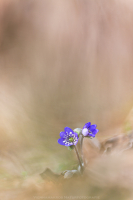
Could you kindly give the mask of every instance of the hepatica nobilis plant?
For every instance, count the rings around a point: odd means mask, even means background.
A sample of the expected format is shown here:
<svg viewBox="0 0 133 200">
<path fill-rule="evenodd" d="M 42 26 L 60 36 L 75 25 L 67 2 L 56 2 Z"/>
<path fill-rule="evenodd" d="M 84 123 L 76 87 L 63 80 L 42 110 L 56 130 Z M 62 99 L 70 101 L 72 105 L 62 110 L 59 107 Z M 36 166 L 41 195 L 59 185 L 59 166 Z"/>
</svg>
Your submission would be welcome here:
<svg viewBox="0 0 133 200">
<path fill-rule="evenodd" d="M 79 162 L 79 166 L 78 170 L 73 170 L 69 170 L 69 174 L 67 170 L 67 172 L 69 175 L 69 177 L 71 173 L 73 173 L 72 171 L 75 173 L 79 172 L 82 173 L 85 165 L 85 162 L 82 150 L 83 145 L 83 141 L 84 137 L 86 137 L 92 139 L 95 137 L 99 130 L 95 128 L 98 126 L 95 124 L 91 125 L 91 122 L 89 122 L 85 124 L 81 130 L 81 128 L 77 128 L 73 130 L 71 128 L 67 127 L 64 128 L 64 131 L 60 132 L 60 139 L 58 139 L 58 143 L 61 145 L 68 147 L 69 150 L 75 149 L 76 154 Z M 76 145 L 80 139 L 80 146 L 81 158 L 80 156 Z"/>
</svg>

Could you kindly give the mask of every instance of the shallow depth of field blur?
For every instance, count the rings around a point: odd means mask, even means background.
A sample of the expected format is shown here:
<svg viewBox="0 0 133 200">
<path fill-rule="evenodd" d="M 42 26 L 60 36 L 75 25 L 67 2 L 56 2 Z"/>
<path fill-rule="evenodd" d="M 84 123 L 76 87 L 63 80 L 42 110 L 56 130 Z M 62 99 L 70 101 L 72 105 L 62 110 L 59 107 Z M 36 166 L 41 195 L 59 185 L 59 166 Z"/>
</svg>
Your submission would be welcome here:
<svg viewBox="0 0 133 200">
<path fill-rule="evenodd" d="M 102 156 L 99 152 L 91 153 L 90 147 L 85 142 L 86 153 L 89 157 L 90 169 L 94 174 L 89 172 L 90 176 L 81 178 L 81 180 L 69 180 L 65 185 L 55 184 L 51 181 L 46 182 L 41 179 L 40 175 L 46 168 L 50 168 L 54 172 L 59 174 L 66 169 L 72 169 L 78 165 L 74 151 L 68 151 L 67 148 L 58 144 L 59 133 L 67 126 L 73 129 L 78 127 L 82 128 L 84 124 L 90 121 L 93 124 L 97 124 L 99 131 L 96 138 L 101 142 L 116 135 L 120 134 L 124 135 L 133 130 L 133 114 L 129 112 L 133 106 L 133 2 L 129 0 L 112 0 L 110 1 L 104 0 L 1 0 L 0 2 L 0 198 L 4 199 L 39 199 L 39 197 L 50 196 L 80 196 L 103 199 L 132 200 L 133 170 L 132 151 L 126 154 Z M 73 187 L 68 189 L 71 183 Z"/>
</svg>

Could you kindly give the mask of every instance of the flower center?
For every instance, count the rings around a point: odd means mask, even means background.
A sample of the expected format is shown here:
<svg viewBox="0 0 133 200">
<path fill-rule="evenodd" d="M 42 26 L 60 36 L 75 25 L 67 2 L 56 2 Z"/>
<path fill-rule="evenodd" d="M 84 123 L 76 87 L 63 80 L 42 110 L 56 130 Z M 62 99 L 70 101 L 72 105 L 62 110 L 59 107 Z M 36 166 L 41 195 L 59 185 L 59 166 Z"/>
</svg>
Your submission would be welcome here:
<svg viewBox="0 0 133 200">
<path fill-rule="evenodd" d="M 69 139 L 70 142 L 73 142 L 74 140 L 73 136 L 72 138 L 71 136 Z"/>
</svg>

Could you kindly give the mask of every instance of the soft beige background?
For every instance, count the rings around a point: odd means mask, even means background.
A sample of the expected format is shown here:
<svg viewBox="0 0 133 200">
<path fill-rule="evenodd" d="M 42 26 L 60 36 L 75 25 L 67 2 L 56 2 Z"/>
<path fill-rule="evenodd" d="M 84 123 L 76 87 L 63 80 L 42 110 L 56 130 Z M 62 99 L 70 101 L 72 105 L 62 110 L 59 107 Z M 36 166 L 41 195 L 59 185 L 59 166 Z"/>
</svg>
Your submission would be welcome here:
<svg viewBox="0 0 133 200">
<path fill-rule="evenodd" d="M 16 0 L 0 0 L 0 197 L 4 200 L 33 199 L 37 195 L 36 200 L 40 196 L 67 196 L 83 196 L 92 197 L 97 196 L 103 200 L 110 200 L 114 199 L 121 200 L 133 200 L 132 185 L 132 152 L 123 154 L 116 152 L 117 155 L 99 154 L 98 150 L 89 145 L 88 140 L 84 141 L 85 147 L 85 155 L 90 159 L 84 176 L 64 182 L 43 181 L 39 175 L 48 167 L 55 172 L 61 173 L 62 171 L 70 169 L 76 169 L 78 163 L 73 151 L 68 151 L 66 147 L 61 146 L 57 142 L 60 133 L 66 125 L 72 128 L 81 127 L 89 121 L 98 125 L 99 130 L 97 137 L 100 141 L 115 134 L 124 133 L 132 130 L 133 126 L 133 110 L 127 119 L 127 116 L 133 105 L 133 2 L 130 0 Z M 121 148 L 121 139 L 119 144 Z"/>
<path fill-rule="evenodd" d="M 133 5 L 132 1 L 100 0 L 29 0 L 22 1 L 16 0 L 1 0 L 0 3 L 0 141 L 1 157 L 3 165 L 7 169 L 19 174 L 23 171 L 28 171 L 28 173 L 41 172 L 44 168 L 48 166 L 58 171 L 63 170 L 62 162 L 65 166 L 74 159 L 71 152 L 68 152 L 66 148 L 58 145 L 57 140 L 59 136 L 59 132 L 63 130 L 66 125 L 72 128 L 81 127 L 89 121 L 98 125 L 99 132 L 97 136 L 100 139 L 104 130 L 108 137 L 108 130 L 122 125 L 133 104 L 133 9 Z"/>
</svg>

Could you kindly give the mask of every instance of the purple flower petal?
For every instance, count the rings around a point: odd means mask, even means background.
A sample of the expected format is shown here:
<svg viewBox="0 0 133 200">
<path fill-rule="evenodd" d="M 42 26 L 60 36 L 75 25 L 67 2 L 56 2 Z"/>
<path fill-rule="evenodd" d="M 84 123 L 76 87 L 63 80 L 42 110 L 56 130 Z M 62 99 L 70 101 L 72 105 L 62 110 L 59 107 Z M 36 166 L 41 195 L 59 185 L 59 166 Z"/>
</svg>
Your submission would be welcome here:
<svg viewBox="0 0 133 200">
<path fill-rule="evenodd" d="M 97 125 L 95 124 L 93 125 L 91 125 L 89 129 L 91 130 L 89 131 L 92 131 L 96 129 Z"/>
<path fill-rule="evenodd" d="M 61 145 L 64 145 L 65 147 L 65 143 L 63 142 L 64 140 L 65 139 L 62 138 L 58 139 L 58 143 Z"/>
<path fill-rule="evenodd" d="M 91 133 L 89 133 L 88 136 L 93 137 L 95 137 L 95 134 Z"/>
<path fill-rule="evenodd" d="M 66 133 L 64 132 L 60 132 L 60 136 L 61 138 L 65 138 L 66 137 Z"/>
<path fill-rule="evenodd" d="M 92 131 L 92 134 L 95 136 L 97 132 L 96 128 L 95 130 Z"/>
<path fill-rule="evenodd" d="M 71 128 L 67 127 L 66 128 L 65 126 L 64 131 L 69 134 L 71 131 L 73 134 L 73 130 Z"/>
<path fill-rule="evenodd" d="M 85 124 L 83 128 L 89 128 L 91 126 L 91 122 L 89 122 Z"/>
<path fill-rule="evenodd" d="M 75 131 L 74 134 L 77 139 L 78 137 L 78 135 Z"/>
</svg>

